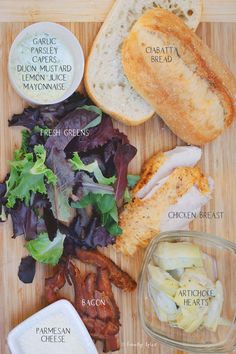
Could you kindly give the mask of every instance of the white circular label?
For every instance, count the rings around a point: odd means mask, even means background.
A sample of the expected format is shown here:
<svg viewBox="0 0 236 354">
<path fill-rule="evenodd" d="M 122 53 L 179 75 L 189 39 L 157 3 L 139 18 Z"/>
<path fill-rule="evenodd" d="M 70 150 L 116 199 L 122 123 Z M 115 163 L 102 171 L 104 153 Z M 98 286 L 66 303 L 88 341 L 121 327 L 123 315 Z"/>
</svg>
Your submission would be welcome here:
<svg viewBox="0 0 236 354">
<path fill-rule="evenodd" d="M 49 103 L 54 100 L 59 100 L 71 86 L 74 76 L 74 60 L 70 50 L 64 42 L 55 35 L 42 32 L 37 32 L 33 33 L 26 33 L 24 37 L 18 42 L 11 52 L 9 66 L 11 78 L 15 85 L 17 90 L 21 92 L 25 97 L 37 103 Z"/>
</svg>

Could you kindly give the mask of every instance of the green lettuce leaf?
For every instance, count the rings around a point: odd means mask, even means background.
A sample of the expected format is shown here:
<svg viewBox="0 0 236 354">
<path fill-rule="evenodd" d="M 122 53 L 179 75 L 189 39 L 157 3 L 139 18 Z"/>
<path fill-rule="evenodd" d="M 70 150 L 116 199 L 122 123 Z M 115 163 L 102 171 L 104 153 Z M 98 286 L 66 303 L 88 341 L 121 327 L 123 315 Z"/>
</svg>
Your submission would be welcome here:
<svg viewBox="0 0 236 354">
<path fill-rule="evenodd" d="M 56 177 L 52 171 L 46 167 L 45 163 L 46 155 L 46 151 L 42 145 L 36 145 L 34 148 L 34 153 L 24 153 L 24 150 L 22 148 L 15 151 L 13 160 L 10 164 L 11 166 L 10 175 L 6 183 L 7 187 L 6 197 L 7 197 L 7 208 L 13 208 L 15 204 L 17 199 L 24 201 L 28 205 L 30 200 L 31 194 L 38 192 L 42 194 L 46 194 L 46 183 L 51 184 L 56 184 Z"/>
<path fill-rule="evenodd" d="M 21 149 L 20 149 L 22 153 L 27 153 L 28 149 L 28 142 L 30 137 L 30 133 L 29 131 L 25 129 L 24 131 L 23 129 L 21 133 L 22 137 Z"/>
<path fill-rule="evenodd" d="M 140 179 L 140 176 L 138 175 L 128 175 L 127 178 L 128 182 L 128 186 L 129 188 L 133 188 L 137 183 Z"/>
<path fill-rule="evenodd" d="M 108 185 L 114 184 L 116 180 L 116 178 L 115 176 L 108 178 L 103 176 L 103 175 L 97 161 L 96 160 L 90 164 L 87 165 L 83 163 L 78 154 L 79 153 L 74 153 L 73 158 L 69 160 L 71 162 L 72 166 L 75 171 L 85 171 L 91 173 L 93 173 L 96 179 L 99 184 Z"/>
<path fill-rule="evenodd" d="M 42 233 L 34 240 L 30 241 L 26 243 L 26 247 L 30 255 L 37 261 L 41 263 L 51 264 L 51 265 L 55 266 L 59 261 L 61 257 L 63 252 L 63 248 L 64 240 L 66 236 L 62 234 L 58 231 L 56 236 L 53 241 L 50 241 L 47 233 Z"/>
<path fill-rule="evenodd" d="M 71 203 L 74 208 L 85 208 L 90 205 L 94 207 L 100 218 L 102 226 L 104 226 L 107 231 L 112 235 L 116 236 L 122 234 L 122 229 L 118 225 L 118 212 L 116 203 L 114 195 L 106 194 L 102 195 L 93 193 L 89 193 L 80 200 L 80 201 Z"/>
<path fill-rule="evenodd" d="M 130 203 L 132 200 L 132 198 L 129 190 L 128 187 L 125 189 L 124 196 L 124 202 L 126 203 Z"/>
<path fill-rule="evenodd" d="M 137 183 L 140 179 L 140 176 L 136 175 L 128 175 L 127 178 L 128 183 L 128 187 L 125 189 L 124 196 L 124 202 L 126 203 L 130 203 L 132 201 L 132 197 L 130 193 L 130 190 L 128 189 L 132 189 Z"/>
</svg>

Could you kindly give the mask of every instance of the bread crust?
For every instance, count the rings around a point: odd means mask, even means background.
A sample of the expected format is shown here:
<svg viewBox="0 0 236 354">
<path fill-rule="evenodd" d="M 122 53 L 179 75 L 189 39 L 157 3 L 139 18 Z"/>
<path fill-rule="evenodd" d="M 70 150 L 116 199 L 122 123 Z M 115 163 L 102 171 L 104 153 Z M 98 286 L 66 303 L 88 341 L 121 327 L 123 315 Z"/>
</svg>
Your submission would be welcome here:
<svg viewBox="0 0 236 354">
<path fill-rule="evenodd" d="M 95 95 L 90 87 L 88 78 L 87 77 L 87 65 L 86 63 L 85 70 L 84 80 L 85 88 L 87 93 L 91 99 L 101 110 L 115 119 L 123 123 L 128 126 L 137 126 L 143 123 L 144 123 L 155 115 L 155 113 L 150 115 L 145 116 L 141 119 L 137 120 L 132 120 L 128 117 L 120 114 L 114 111 L 110 110 L 110 108 L 103 105 L 104 104 L 100 101 L 98 99 Z M 89 57 L 88 60 L 89 62 Z"/>
<path fill-rule="evenodd" d="M 96 51 L 96 45 L 100 43 L 107 29 L 110 25 L 111 19 L 116 16 L 116 14 L 122 5 L 124 7 L 123 0 L 117 0 L 112 8 L 112 9 L 107 18 L 103 24 L 93 44 L 89 55 L 87 61 L 85 68 L 84 84 L 87 92 L 90 97 L 102 110 L 116 119 L 127 125 L 132 126 L 136 126 L 141 124 L 153 117 L 154 111 L 147 115 L 145 115 L 141 118 L 136 120 L 131 119 L 129 116 L 123 115 L 113 110 L 102 102 L 98 97 L 90 84 L 89 75 L 89 69 L 91 57 L 93 52 Z M 197 16 L 196 24 L 194 30 L 196 29 L 200 21 L 203 5 L 203 0 L 194 0 L 196 3 L 196 10 L 194 6 L 195 13 L 199 16 Z M 109 95 L 109 91 L 107 94 Z"/>
<path fill-rule="evenodd" d="M 122 52 L 122 60 L 125 72 L 132 85 L 142 97 L 144 97 L 155 109 L 172 131 L 183 140 L 189 144 L 202 145 L 211 141 L 218 137 L 223 131 L 227 127 L 232 123 L 236 115 L 234 103 L 234 97 L 236 97 L 236 81 L 232 74 L 229 70 L 203 42 L 176 16 L 162 9 L 149 10 L 145 15 L 144 14 L 135 25 L 123 45 Z M 186 68 L 194 67 L 194 71 L 200 79 L 208 84 L 210 90 L 220 102 L 223 114 L 221 120 L 210 121 L 207 117 L 201 116 L 201 111 L 202 107 L 194 108 L 194 110 L 186 109 L 186 103 L 180 96 L 171 94 L 172 88 L 165 83 L 165 77 L 159 79 L 156 73 L 153 69 L 154 65 L 148 63 L 140 44 L 141 40 L 146 33 L 151 33 L 152 37 L 168 39 L 171 43 L 174 43 L 180 54 L 180 59 L 184 61 Z M 187 80 L 183 71 L 183 90 L 187 90 L 184 80 Z M 178 78 L 173 76 L 173 86 Z M 192 120 L 193 113 L 198 119 Z M 168 75 L 167 68 L 163 75 Z M 197 87 L 200 91 L 202 87 Z"/>
<path fill-rule="evenodd" d="M 84 83 L 86 91 L 94 103 L 103 111 L 114 118 L 129 126 L 136 126 L 141 124 L 153 117 L 154 113 L 154 111 L 149 115 L 145 116 L 141 119 L 135 121 L 130 119 L 129 117 L 121 115 L 117 112 L 113 111 L 108 107 L 103 105 L 103 104 L 97 97 L 94 93 L 92 87 L 90 87 L 89 78 L 89 72 L 88 74 L 89 69 L 90 61 L 92 54 L 95 49 L 96 46 L 100 41 L 106 29 L 109 25 L 109 19 L 108 17 L 102 25 L 94 41 L 85 65 Z M 111 11 L 108 16 L 111 17 L 115 14 L 120 5 L 119 6 L 119 1 L 116 1 Z"/>
</svg>

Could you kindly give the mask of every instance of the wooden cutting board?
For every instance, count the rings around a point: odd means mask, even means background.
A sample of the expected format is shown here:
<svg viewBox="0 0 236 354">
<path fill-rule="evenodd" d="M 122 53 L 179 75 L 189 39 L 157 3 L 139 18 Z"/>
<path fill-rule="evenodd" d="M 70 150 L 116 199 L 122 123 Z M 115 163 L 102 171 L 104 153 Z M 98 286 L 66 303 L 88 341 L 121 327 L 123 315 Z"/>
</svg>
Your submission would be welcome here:
<svg viewBox="0 0 236 354">
<path fill-rule="evenodd" d="M 79 38 L 86 56 L 106 14 L 112 6 L 113 0 L 56 0 L 52 1 L 44 0 L 0 0 L 0 173 L 0 181 L 4 178 L 9 168 L 8 162 L 12 157 L 12 152 L 20 144 L 20 128 L 8 128 L 8 120 L 12 114 L 20 112 L 26 104 L 16 95 L 9 82 L 7 72 L 8 53 L 12 42 L 18 33 L 31 22 L 46 20 L 59 22 L 68 28 Z M 19 263 L 22 256 L 26 254 L 22 239 L 11 240 L 12 228 L 10 221 L 0 226 L 0 354 L 8 354 L 6 339 L 8 333 L 13 327 L 45 305 L 44 296 L 44 277 L 52 272 L 45 266 L 37 266 L 37 275 L 32 285 L 24 285 L 18 280 L 17 273 Z M 235 186 L 236 168 L 236 122 L 222 136 L 212 143 L 204 147 L 201 165 L 206 174 L 212 176 L 215 181 L 215 190 L 213 198 L 206 207 L 205 211 L 224 211 L 223 218 L 218 220 L 203 219 L 195 221 L 192 226 L 194 230 L 210 232 L 236 242 L 236 190 Z M 203 18 L 203 22 L 199 27 L 197 33 L 219 56 L 231 69 L 236 76 L 236 0 L 206 0 Z M 115 288 L 115 296 L 120 306 L 122 327 L 120 333 L 121 349 L 119 354 L 180 354 L 180 352 L 154 342 L 143 333 L 138 317 L 137 293 L 125 294 Z M 130 172 L 139 174 L 142 163 L 155 152 L 159 150 L 166 150 L 184 144 L 174 136 L 158 117 L 138 127 L 128 127 L 115 122 L 115 125 L 128 135 L 131 141 L 138 149 L 138 155 L 132 163 Z M 125 258 L 111 249 L 105 251 L 115 262 L 137 279 L 143 259 L 142 250 L 133 258 Z M 68 296 L 73 293 L 69 287 L 63 291 Z M 82 272 L 85 266 L 80 265 Z"/>
</svg>

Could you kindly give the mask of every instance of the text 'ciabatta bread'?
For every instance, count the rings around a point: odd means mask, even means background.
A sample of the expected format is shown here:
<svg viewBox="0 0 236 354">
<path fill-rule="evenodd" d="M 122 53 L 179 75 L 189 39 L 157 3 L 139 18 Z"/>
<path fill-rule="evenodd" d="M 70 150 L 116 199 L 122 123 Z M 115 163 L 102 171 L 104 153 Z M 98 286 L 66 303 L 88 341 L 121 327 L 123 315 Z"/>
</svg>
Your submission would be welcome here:
<svg viewBox="0 0 236 354">
<path fill-rule="evenodd" d="M 233 75 L 228 69 L 196 34 L 192 31 L 176 16 L 162 9 L 149 10 L 137 21 L 123 45 L 122 52 L 122 59 L 125 72 L 131 84 L 136 90 L 154 109 L 176 135 L 189 144 L 200 145 L 210 142 L 217 137 L 232 123 L 236 113 L 235 99 L 236 95 L 236 81 Z"/>
<path fill-rule="evenodd" d="M 195 29 L 199 23 L 202 10 L 202 0 L 117 0 L 115 4 L 103 25 L 94 43 L 89 57 L 87 63 L 85 73 L 85 84 L 87 92 L 92 100 L 108 114 L 119 120 L 129 125 L 138 125 L 152 117 L 155 111 L 131 86 L 124 73 L 121 60 L 121 47 L 130 30 L 139 17 L 149 9 L 160 7 L 167 9 L 181 18 L 190 28 Z"/>
<path fill-rule="evenodd" d="M 209 200 L 214 187 L 214 183 L 210 177 L 206 178 L 198 167 L 194 167 L 201 158 L 201 149 L 191 146 L 179 147 L 167 152 L 155 154 L 144 166 L 142 173 L 141 179 L 133 190 L 132 195 L 133 199 L 131 203 L 127 204 L 120 216 L 120 226 L 122 230 L 121 236 L 117 237 L 116 248 L 123 253 L 127 255 L 132 255 L 141 247 L 146 247 L 152 238 L 161 232 L 186 229 L 191 221 L 198 215 L 202 208 Z M 177 217 L 184 214 L 188 216 L 184 217 Z"/>
</svg>

